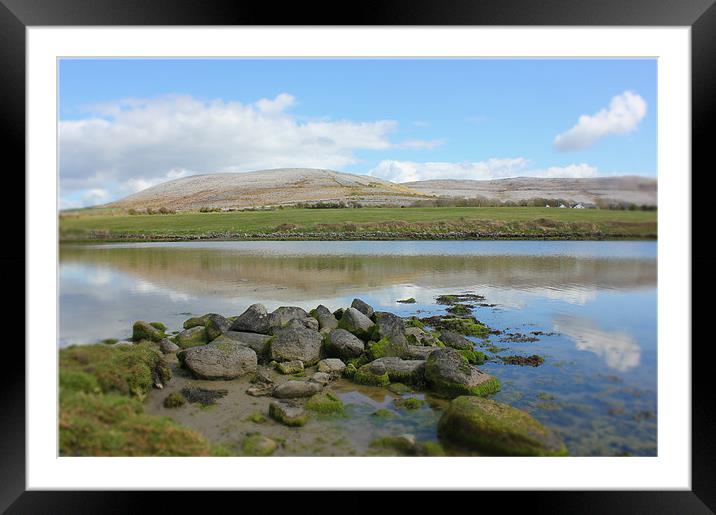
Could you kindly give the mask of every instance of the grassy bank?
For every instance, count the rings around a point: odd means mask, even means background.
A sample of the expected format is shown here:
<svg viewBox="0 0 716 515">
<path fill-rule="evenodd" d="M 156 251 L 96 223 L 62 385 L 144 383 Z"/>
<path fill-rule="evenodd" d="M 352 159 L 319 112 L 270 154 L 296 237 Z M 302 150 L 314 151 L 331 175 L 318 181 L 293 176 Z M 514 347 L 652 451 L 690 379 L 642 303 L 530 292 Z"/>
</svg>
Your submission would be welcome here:
<svg viewBox="0 0 716 515">
<path fill-rule="evenodd" d="M 655 239 L 657 234 L 657 213 L 653 211 L 634 211 L 513 207 L 481 208 L 444 207 L 439 208 L 286 209 L 262 211 L 198 213 L 194 212 L 169 215 L 138 215 L 95 213 L 91 210 L 69 216 L 60 216 L 60 240 L 65 241 L 109 240 L 251 239 L 475 239 L 539 239 L 543 238 L 566 239 L 636 238 Z"/>
</svg>

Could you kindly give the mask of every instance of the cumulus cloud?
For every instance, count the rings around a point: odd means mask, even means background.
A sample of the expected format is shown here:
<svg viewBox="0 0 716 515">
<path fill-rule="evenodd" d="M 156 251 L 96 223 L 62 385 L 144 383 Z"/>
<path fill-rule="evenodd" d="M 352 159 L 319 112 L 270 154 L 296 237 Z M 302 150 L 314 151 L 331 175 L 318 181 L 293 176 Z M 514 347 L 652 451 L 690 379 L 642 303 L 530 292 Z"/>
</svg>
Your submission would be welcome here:
<svg viewBox="0 0 716 515">
<path fill-rule="evenodd" d="M 394 146 L 388 139 L 389 134 L 397 128 L 396 122 L 388 120 L 366 122 L 319 120 L 301 121 L 285 111 L 295 104 L 294 96 L 283 93 L 272 99 L 263 99 L 248 104 L 218 100 L 202 100 L 187 96 L 172 95 L 151 99 L 132 99 L 92 106 L 93 115 L 84 119 L 61 121 L 59 125 L 60 155 L 60 184 L 64 194 L 97 189 L 109 190 L 111 196 L 130 193 L 165 180 L 195 173 L 240 171 L 284 167 L 308 167 L 340 169 L 356 162 L 355 152 L 361 150 L 385 150 Z M 416 147 L 430 148 L 433 143 L 417 141 L 409 144 Z"/>
<path fill-rule="evenodd" d="M 383 160 L 374 168 L 369 171 L 368 175 L 396 182 L 408 182 L 426 180 L 451 179 L 462 179 L 483 180 L 507 178 L 521 176 L 564 178 L 593 177 L 597 175 L 599 169 L 585 163 L 573 164 L 563 167 L 551 167 L 543 169 L 530 169 L 530 160 L 522 157 L 514 158 L 492 158 L 484 161 L 459 163 L 453 162 L 416 162 L 389 160 Z"/>
<path fill-rule="evenodd" d="M 626 91 L 621 94 L 613 97 L 608 108 L 602 109 L 593 115 L 584 115 L 580 116 L 577 124 L 565 132 L 556 136 L 554 142 L 555 149 L 559 151 L 573 151 L 583 149 L 592 145 L 602 138 L 611 134 L 624 134 L 634 131 L 646 114 L 647 103 L 641 96 L 631 91 Z"/>
</svg>

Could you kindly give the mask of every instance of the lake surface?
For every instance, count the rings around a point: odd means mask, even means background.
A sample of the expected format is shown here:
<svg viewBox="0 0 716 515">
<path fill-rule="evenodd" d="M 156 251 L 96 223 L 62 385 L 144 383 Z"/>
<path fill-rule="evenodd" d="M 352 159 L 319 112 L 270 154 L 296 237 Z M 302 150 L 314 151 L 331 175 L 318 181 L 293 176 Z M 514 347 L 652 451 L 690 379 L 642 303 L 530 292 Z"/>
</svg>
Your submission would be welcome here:
<svg viewBox="0 0 716 515">
<path fill-rule="evenodd" d="M 394 241 L 342 242 L 211 242 L 62 245 L 60 249 L 60 330 L 58 345 L 95 342 L 107 338 L 129 338 L 134 320 L 162 321 L 172 330 L 179 330 L 186 317 L 212 312 L 236 316 L 257 301 L 271 309 L 284 305 L 298 305 L 308 310 L 322 303 L 332 309 L 348 306 L 358 296 L 376 308 L 406 316 L 442 314 L 445 307 L 435 304 L 435 296 L 472 291 L 486 297 L 472 314 L 492 328 L 502 332 L 476 344 L 491 345 L 495 356 L 539 354 L 546 361 L 539 367 L 508 365 L 496 359 L 480 367 L 499 378 L 504 387 L 494 398 L 526 410 L 562 435 L 572 455 L 656 455 L 657 449 L 657 246 L 656 242 L 476 241 Z M 348 404 L 376 403 L 358 390 L 342 394 Z M 416 304 L 399 304 L 396 300 L 415 297 Z M 520 336 L 535 337 L 537 341 L 525 342 Z"/>
</svg>

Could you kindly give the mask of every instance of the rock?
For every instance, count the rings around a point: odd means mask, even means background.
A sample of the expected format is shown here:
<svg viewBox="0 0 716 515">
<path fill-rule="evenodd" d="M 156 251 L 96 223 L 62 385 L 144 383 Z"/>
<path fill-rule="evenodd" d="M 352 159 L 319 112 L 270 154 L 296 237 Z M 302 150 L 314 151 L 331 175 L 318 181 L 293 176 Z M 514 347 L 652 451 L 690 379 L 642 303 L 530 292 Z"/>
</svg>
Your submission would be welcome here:
<svg viewBox="0 0 716 515">
<path fill-rule="evenodd" d="M 429 385 L 435 392 L 445 396 L 472 395 L 484 396 L 497 392 L 500 387 L 498 380 L 492 376 L 467 363 L 457 350 L 450 348 L 442 348 L 436 350 L 429 355 L 425 363 L 425 377 Z"/>
<path fill-rule="evenodd" d="M 317 331 L 319 330 L 319 324 L 317 320 L 311 316 L 303 309 L 299 307 L 283 306 L 278 308 L 269 315 L 269 325 L 273 334 L 278 329 L 289 327 L 298 327 L 302 326 Z"/>
<path fill-rule="evenodd" d="M 360 299 L 356 298 L 351 302 L 351 307 L 356 309 L 369 318 L 375 313 L 374 309 L 369 305 Z"/>
<path fill-rule="evenodd" d="M 437 346 L 438 340 L 431 334 L 418 327 L 409 327 L 405 329 L 405 335 L 408 343 L 413 345 L 420 346 Z"/>
<path fill-rule="evenodd" d="M 374 325 L 370 318 L 366 317 L 365 315 L 356 309 L 351 307 L 345 310 L 339 322 L 338 327 L 346 330 L 361 338 L 369 338 Z"/>
<path fill-rule="evenodd" d="M 277 370 L 284 374 L 293 374 L 298 373 L 304 371 L 304 366 L 302 361 L 298 360 L 293 361 L 278 363 L 276 366 Z"/>
<path fill-rule="evenodd" d="M 268 384 L 273 383 L 272 375 L 269 369 L 260 366 L 257 370 L 254 376 L 251 380 L 251 383 L 256 384 L 262 384 L 260 383 Z"/>
<path fill-rule="evenodd" d="M 252 305 L 243 313 L 236 318 L 230 327 L 230 331 L 243 332 L 250 332 L 264 334 L 269 334 L 270 330 L 270 319 L 266 308 L 263 304 L 257 303 Z"/>
<path fill-rule="evenodd" d="M 323 386 L 327 385 L 331 380 L 333 378 L 328 373 L 322 372 L 316 372 L 311 376 L 310 381 L 315 382 Z"/>
<path fill-rule="evenodd" d="M 359 368 L 352 377 L 355 382 L 361 384 L 375 386 L 387 386 L 390 382 L 387 367 L 382 363 L 371 362 Z"/>
<path fill-rule="evenodd" d="M 323 332 L 329 332 L 334 329 L 338 327 L 338 319 L 330 311 L 327 307 L 323 305 L 319 305 L 316 309 L 312 310 L 310 314 L 319 322 L 319 329 Z"/>
<path fill-rule="evenodd" d="M 321 346 L 323 339 L 322 335 L 317 331 L 302 327 L 298 328 L 290 328 L 282 329 L 276 332 L 275 337 L 271 344 L 271 358 L 277 361 L 286 361 L 301 360 L 305 365 L 309 366 L 315 364 L 320 358 Z"/>
<path fill-rule="evenodd" d="M 343 373 L 346 367 L 346 365 L 340 359 L 334 358 L 329 358 L 318 361 L 318 371 L 329 374 L 333 378 L 339 378 Z"/>
<path fill-rule="evenodd" d="M 246 391 L 247 394 L 253 396 L 258 397 L 263 396 L 267 396 L 272 394 L 275 387 L 274 383 L 263 383 L 250 386 Z"/>
<path fill-rule="evenodd" d="M 385 337 L 397 335 L 397 334 L 404 335 L 405 331 L 405 324 L 403 318 L 388 312 L 376 312 L 374 315 L 375 324 L 376 326 L 372 335 L 374 340 L 379 340 Z"/>
<path fill-rule="evenodd" d="M 309 398 L 305 406 L 307 410 L 314 411 L 323 414 L 342 414 L 344 411 L 344 403 L 337 395 L 331 392 L 321 392 L 323 393 L 318 393 Z"/>
<path fill-rule="evenodd" d="M 271 342 L 274 338 L 273 336 L 255 333 L 247 332 L 228 331 L 222 335 L 223 338 L 227 338 L 247 346 L 254 350 L 259 357 L 268 357 L 270 353 L 270 348 Z"/>
<path fill-rule="evenodd" d="M 429 355 L 434 351 L 441 347 L 420 346 L 412 345 L 407 345 L 407 351 L 405 357 L 409 359 L 415 359 L 426 360 Z"/>
<path fill-rule="evenodd" d="M 462 335 L 458 333 L 451 331 L 442 331 L 440 334 L 440 340 L 448 347 L 460 350 L 474 350 L 474 343 L 469 340 Z"/>
<path fill-rule="evenodd" d="M 166 337 L 164 331 L 159 329 L 144 321 L 136 321 L 133 326 L 133 332 L 132 339 L 136 342 L 142 340 L 150 340 L 156 342 L 158 342 Z"/>
<path fill-rule="evenodd" d="M 242 441 L 242 447 L 243 453 L 249 456 L 270 456 L 278 447 L 278 443 L 275 441 L 269 438 L 259 434 L 250 434 Z"/>
<path fill-rule="evenodd" d="M 420 454 L 420 447 L 417 443 L 415 436 L 411 434 L 402 434 L 397 436 L 390 436 L 375 440 L 371 443 L 371 447 L 374 447 L 388 449 L 392 449 L 406 455 L 416 455 Z"/>
<path fill-rule="evenodd" d="M 207 337 L 209 341 L 213 340 L 220 336 L 228 331 L 231 324 L 225 317 L 217 314 L 210 314 L 205 316 L 205 322 L 204 326 L 206 330 Z"/>
<path fill-rule="evenodd" d="M 379 374 L 384 370 L 388 375 L 390 381 L 415 385 L 423 383 L 425 379 L 425 361 L 419 360 L 405 360 L 395 357 L 385 357 L 373 361 L 365 366 Z"/>
<path fill-rule="evenodd" d="M 304 409 L 298 403 L 287 401 L 273 401 L 269 406 L 269 415 L 275 420 L 288 426 L 296 427 L 305 425 L 308 418 Z"/>
<path fill-rule="evenodd" d="M 185 366 L 197 377 L 203 379 L 231 379 L 257 371 L 257 357 L 255 352 L 248 347 L 235 342 L 230 341 L 217 344 L 213 343 L 207 345 L 195 347 L 186 350 L 183 358 Z"/>
<path fill-rule="evenodd" d="M 179 333 L 175 338 L 176 344 L 183 349 L 205 345 L 209 341 L 207 337 L 205 328 L 202 326 L 196 326 Z"/>
<path fill-rule="evenodd" d="M 459 444 L 484 454 L 504 456 L 567 456 L 567 449 L 558 436 L 525 412 L 516 408 L 484 398 L 468 396 L 461 396 L 451 401 L 438 423 L 438 434 L 440 439 Z"/>
<path fill-rule="evenodd" d="M 290 380 L 275 387 L 272 394 L 274 397 L 283 399 L 288 398 L 296 398 L 309 397 L 317 393 L 322 389 L 322 385 L 314 382 L 306 381 Z"/>
<path fill-rule="evenodd" d="M 207 314 L 199 317 L 193 317 L 186 320 L 183 324 L 183 329 L 190 329 L 197 326 L 204 326 L 206 322 L 206 318 L 211 314 Z"/>
<path fill-rule="evenodd" d="M 391 336 L 385 336 L 377 342 L 374 342 L 369 345 L 369 354 L 374 359 L 385 357 L 407 357 L 408 351 L 408 344 L 404 334 L 396 333 Z"/>
<path fill-rule="evenodd" d="M 348 359 L 358 357 L 362 354 L 365 348 L 364 342 L 348 331 L 344 329 L 337 328 L 330 332 L 327 339 L 327 354 Z"/>
<path fill-rule="evenodd" d="M 159 348 L 162 353 L 166 354 L 173 353 L 179 350 L 180 347 L 168 339 L 166 338 L 159 341 Z"/>
</svg>

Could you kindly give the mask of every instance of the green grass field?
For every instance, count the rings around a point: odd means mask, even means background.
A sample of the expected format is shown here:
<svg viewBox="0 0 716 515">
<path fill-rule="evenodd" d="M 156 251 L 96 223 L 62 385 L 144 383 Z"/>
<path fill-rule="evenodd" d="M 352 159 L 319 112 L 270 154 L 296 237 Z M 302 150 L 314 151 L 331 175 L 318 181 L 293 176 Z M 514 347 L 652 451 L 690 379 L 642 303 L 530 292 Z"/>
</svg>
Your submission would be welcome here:
<svg viewBox="0 0 716 515">
<path fill-rule="evenodd" d="M 90 211 L 60 217 L 60 237 L 62 241 L 79 240 L 166 240 L 187 238 L 226 239 L 419 239 L 442 238 L 458 239 L 471 238 L 657 238 L 657 213 L 653 211 L 635 211 L 514 207 L 480 208 L 443 207 L 439 208 L 286 209 L 277 210 L 216 213 L 182 213 L 170 215 L 156 215 L 94 214 Z"/>
</svg>

